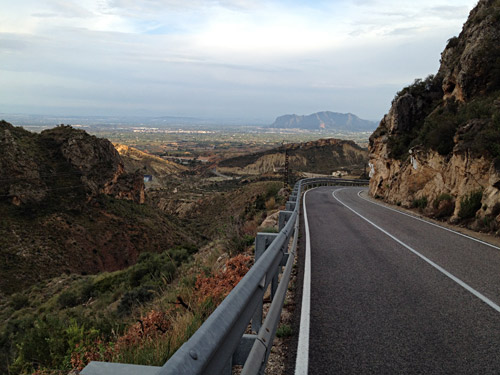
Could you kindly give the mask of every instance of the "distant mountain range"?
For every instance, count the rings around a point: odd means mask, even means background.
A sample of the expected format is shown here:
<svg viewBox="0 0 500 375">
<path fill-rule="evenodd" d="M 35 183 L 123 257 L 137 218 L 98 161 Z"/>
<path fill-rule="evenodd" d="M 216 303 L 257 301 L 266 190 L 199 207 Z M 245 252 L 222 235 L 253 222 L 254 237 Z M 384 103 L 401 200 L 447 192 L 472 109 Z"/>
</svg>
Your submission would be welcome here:
<svg viewBox="0 0 500 375">
<path fill-rule="evenodd" d="M 317 130 L 332 130 L 357 132 L 364 131 L 372 131 L 378 126 L 378 122 L 361 119 L 355 115 L 350 113 L 345 114 L 335 112 L 325 111 L 323 112 L 319 112 L 308 115 L 295 115 L 297 114 L 279 116 L 270 127 L 273 128 Z"/>
</svg>

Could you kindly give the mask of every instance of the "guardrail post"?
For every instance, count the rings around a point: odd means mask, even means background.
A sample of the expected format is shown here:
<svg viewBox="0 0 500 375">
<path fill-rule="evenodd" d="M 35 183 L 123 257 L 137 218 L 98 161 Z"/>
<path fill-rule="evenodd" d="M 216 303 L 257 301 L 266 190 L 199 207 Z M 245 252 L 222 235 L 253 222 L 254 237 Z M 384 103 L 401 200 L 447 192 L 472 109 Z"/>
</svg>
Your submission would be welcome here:
<svg viewBox="0 0 500 375">
<path fill-rule="evenodd" d="M 279 212 L 278 225 L 278 230 L 281 231 L 285 226 L 291 216 L 293 212 L 294 211 L 281 211 Z"/>
<path fill-rule="evenodd" d="M 286 204 L 286 210 L 289 211 L 293 211 L 295 209 L 296 203 L 297 202 L 287 201 Z"/>
<path fill-rule="evenodd" d="M 243 374 L 262 374 L 265 368 L 278 323 L 293 264 L 290 257 L 294 255 L 298 239 L 298 222 L 290 223 L 290 216 L 298 216 L 300 205 L 299 199 L 303 191 L 322 185 L 368 185 L 369 180 L 349 180 L 310 178 L 297 182 L 291 195 L 295 201 L 287 202 L 288 211 L 281 211 L 279 220 L 280 234 L 262 233 L 257 234 L 255 255 L 256 259 L 263 257 L 258 267 L 253 267 L 229 295 L 188 342 L 184 343 L 178 351 L 162 367 L 131 365 L 115 363 L 91 362 L 81 373 L 86 375 L 119 374 L 141 374 L 145 375 L 170 374 L 231 374 L 233 364 L 240 365 L 246 357 Z M 271 295 L 273 299 L 266 321 L 262 322 L 263 297 L 266 285 L 271 287 Z M 282 280 L 277 291 L 275 287 L 278 274 L 286 262 L 286 265 Z M 262 331 L 255 335 L 244 335 L 250 321 L 253 331 Z M 275 245 L 268 249 L 274 240 L 278 240 Z M 293 236 L 293 243 L 289 249 L 291 236 Z M 254 343 L 252 349 L 248 352 L 252 342 Z M 274 277 L 270 281 L 267 277 Z"/>
<path fill-rule="evenodd" d="M 255 244 L 255 263 L 262 256 L 264 252 L 267 248 L 278 235 L 279 234 L 273 233 L 257 233 Z M 257 308 L 252 318 L 252 331 L 258 332 L 262 324 L 263 306 L 263 300 L 259 300 Z M 274 284 L 274 278 L 273 281 Z"/>
<path fill-rule="evenodd" d="M 254 344 L 257 335 L 251 334 L 244 334 L 241 339 L 239 345 L 232 358 L 232 365 L 244 365 L 247 359 L 251 349 Z"/>
</svg>

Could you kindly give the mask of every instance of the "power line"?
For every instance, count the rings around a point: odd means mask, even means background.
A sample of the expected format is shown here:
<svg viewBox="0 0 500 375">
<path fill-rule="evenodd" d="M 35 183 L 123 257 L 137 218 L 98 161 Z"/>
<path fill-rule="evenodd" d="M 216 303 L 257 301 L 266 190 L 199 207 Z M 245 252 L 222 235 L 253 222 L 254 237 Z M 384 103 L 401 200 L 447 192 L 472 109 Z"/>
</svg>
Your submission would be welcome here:
<svg viewBox="0 0 500 375">
<path fill-rule="evenodd" d="M 56 191 L 63 190 L 74 189 L 82 187 L 86 187 L 89 185 L 85 185 L 81 184 L 83 185 L 76 185 L 64 187 L 53 188 L 41 189 L 35 191 L 37 192 L 41 192 Z M 0 195 L 0 197 L 12 197 L 17 196 L 19 195 L 13 194 L 7 194 L 5 195 Z"/>
<path fill-rule="evenodd" d="M 15 181 L 34 180 L 43 178 L 47 178 L 63 176 L 78 175 L 82 175 L 84 174 L 80 171 L 75 171 L 71 172 L 67 172 L 48 174 L 41 174 L 35 177 L 16 177 L 4 178 L 0 178 L 0 181 Z"/>
</svg>

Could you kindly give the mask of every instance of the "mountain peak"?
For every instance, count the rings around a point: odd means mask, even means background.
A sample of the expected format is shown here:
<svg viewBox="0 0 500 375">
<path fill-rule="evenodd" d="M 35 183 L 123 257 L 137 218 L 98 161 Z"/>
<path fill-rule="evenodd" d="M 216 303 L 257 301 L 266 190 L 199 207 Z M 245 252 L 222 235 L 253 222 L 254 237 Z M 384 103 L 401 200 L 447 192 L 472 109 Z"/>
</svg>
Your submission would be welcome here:
<svg viewBox="0 0 500 375">
<path fill-rule="evenodd" d="M 361 119 L 357 116 L 351 113 L 342 113 L 327 111 L 322 111 L 308 115 L 303 115 L 289 114 L 277 117 L 273 124 L 269 126 L 272 128 L 296 129 L 319 130 L 348 131 L 352 132 L 367 131 L 372 131 L 377 127 L 377 122 Z"/>
</svg>

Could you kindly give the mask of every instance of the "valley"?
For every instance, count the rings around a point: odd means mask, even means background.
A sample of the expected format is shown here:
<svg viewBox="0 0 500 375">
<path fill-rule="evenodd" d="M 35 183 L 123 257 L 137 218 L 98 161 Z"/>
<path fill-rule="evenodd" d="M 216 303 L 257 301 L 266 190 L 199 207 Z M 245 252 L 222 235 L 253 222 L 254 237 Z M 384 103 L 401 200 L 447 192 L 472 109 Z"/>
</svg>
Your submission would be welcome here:
<svg viewBox="0 0 500 375">
<path fill-rule="evenodd" d="M 3 121 L 0 125 L 0 187 L 2 194 L 0 201 L 0 254 L 3 258 L 0 288 L 0 371 L 15 374 L 43 371 L 80 369 L 91 360 L 108 360 L 161 365 L 203 321 L 231 289 L 252 263 L 254 237 L 258 231 L 276 231 L 275 213 L 284 207 L 291 183 L 309 172 L 328 175 L 340 170 L 346 175 L 358 177 L 366 172 L 367 151 L 352 141 L 316 138 L 325 134 L 310 132 L 291 132 L 291 138 L 308 142 L 280 144 L 281 133 L 266 133 L 220 130 L 175 131 L 160 133 L 153 131 L 94 131 L 98 136 L 89 134 L 83 127 L 62 125 L 33 133 Z M 137 336 L 136 320 L 163 327 L 162 331 L 152 330 L 145 336 Z M 290 160 L 287 186 L 283 182 L 285 148 Z M 205 291 L 216 280 L 223 281 L 224 287 Z M 159 342 L 153 346 L 149 343 L 153 338 Z"/>
<path fill-rule="evenodd" d="M 175 2 L 125 1 L 11 3 L 5 10 L 0 35 L 2 54 L 0 104 L 0 375 L 78 375 L 92 361 L 104 362 L 154 366 L 163 366 L 172 356 L 173 373 L 255 373 L 274 375 L 321 373 L 498 373 L 499 258 L 500 216 L 500 0 L 472 0 L 428 2 L 249 2 L 241 1 Z M 195 341 L 177 350 L 196 333 Z M 210 326 L 198 330 L 210 316 Z"/>
</svg>

